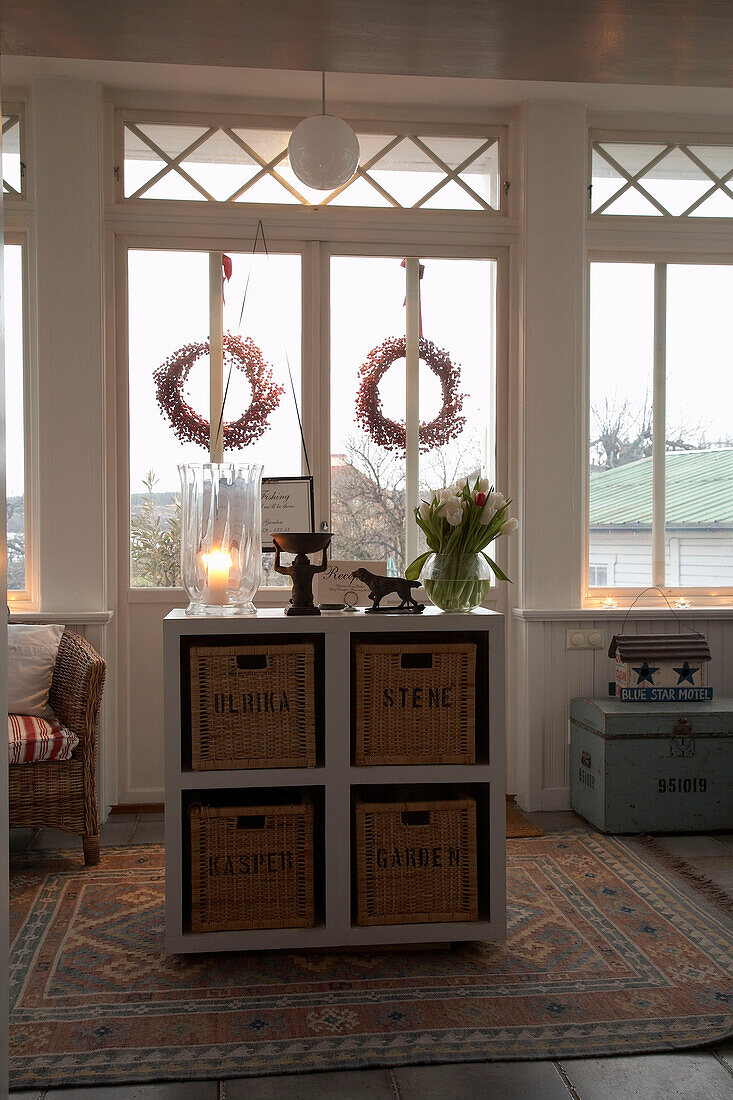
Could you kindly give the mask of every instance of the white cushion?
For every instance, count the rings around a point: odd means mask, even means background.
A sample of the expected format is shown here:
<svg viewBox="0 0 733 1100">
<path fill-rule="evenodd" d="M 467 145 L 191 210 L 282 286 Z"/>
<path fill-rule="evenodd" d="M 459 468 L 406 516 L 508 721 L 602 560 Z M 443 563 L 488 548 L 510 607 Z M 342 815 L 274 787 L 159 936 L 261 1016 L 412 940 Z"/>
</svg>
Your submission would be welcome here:
<svg viewBox="0 0 733 1100">
<path fill-rule="evenodd" d="M 57 625 L 39 625 L 9 624 L 8 628 L 8 713 L 30 715 L 50 720 L 54 717 L 48 703 L 48 699 L 59 643 L 65 626 Z"/>
</svg>

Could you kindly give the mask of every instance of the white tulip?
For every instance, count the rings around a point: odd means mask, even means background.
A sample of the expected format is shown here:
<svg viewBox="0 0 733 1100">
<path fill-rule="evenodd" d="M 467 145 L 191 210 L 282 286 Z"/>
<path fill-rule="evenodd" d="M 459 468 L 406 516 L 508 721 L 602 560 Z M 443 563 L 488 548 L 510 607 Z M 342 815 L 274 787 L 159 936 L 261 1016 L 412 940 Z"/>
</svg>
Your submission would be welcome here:
<svg viewBox="0 0 733 1100">
<path fill-rule="evenodd" d="M 430 506 L 428 502 L 422 501 L 419 507 L 419 513 L 421 518 L 426 521 L 428 520 L 430 512 Z"/>
<path fill-rule="evenodd" d="M 456 480 L 455 487 L 456 495 L 462 492 L 467 484 L 467 478 L 460 478 Z"/>
<path fill-rule="evenodd" d="M 457 526 L 461 523 L 463 516 L 463 510 L 459 508 L 454 510 L 446 510 L 445 517 L 448 523 L 452 526 Z"/>
<path fill-rule="evenodd" d="M 439 498 L 443 503 L 447 503 L 451 505 L 454 503 L 455 495 L 451 488 L 444 488 L 439 491 Z"/>
<path fill-rule="evenodd" d="M 487 507 L 492 507 L 496 512 L 505 504 L 505 499 L 501 493 L 495 490 L 489 494 L 487 501 Z"/>
<path fill-rule="evenodd" d="M 487 493 L 489 488 L 489 482 L 487 478 L 481 478 L 477 480 L 476 489 L 477 492 Z"/>
<path fill-rule="evenodd" d="M 511 516 L 505 523 L 502 528 L 502 533 L 508 535 L 513 533 L 517 531 L 519 525 L 517 519 Z"/>
<path fill-rule="evenodd" d="M 489 503 L 487 502 L 481 512 L 479 519 L 480 524 L 487 525 L 489 524 L 496 514 L 496 508 L 491 507 Z"/>
</svg>

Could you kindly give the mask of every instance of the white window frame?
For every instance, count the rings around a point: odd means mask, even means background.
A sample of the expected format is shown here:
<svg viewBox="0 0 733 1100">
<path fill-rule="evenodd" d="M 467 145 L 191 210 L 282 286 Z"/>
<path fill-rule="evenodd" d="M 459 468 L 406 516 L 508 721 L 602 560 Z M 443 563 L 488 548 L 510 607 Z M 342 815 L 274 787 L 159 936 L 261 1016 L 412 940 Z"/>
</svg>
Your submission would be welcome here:
<svg viewBox="0 0 733 1100">
<path fill-rule="evenodd" d="M 398 260 L 415 252 L 413 243 L 390 240 L 388 244 L 300 242 L 268 236 L 269 252 L 302 255 L 302 381 L 300 398 L 304 432 L 314 477 L 315 525 L 330 527 L 330 497 L 331 493 L 329 299 L 330 260 L 332 256 L 393 256 Z M 247 251 L 252 239 L 156 236 L 118 235 L 116 249 L 118 399 L 117 403 L 118 539 L 119 568 L 124 569 L 129 600 L 133 602 L 171 602 L 183 589 L 132 587 L 130 583 L 129 388 L 128 378 L 127 287 L 127 252 L 136 249 L 151 249 L 211 252 Z M 507 247 L 453 246 L 443 243 L 433 245 L 414 258 L 489 259 L 497 262 L 496 299 L 496 322 L 497 344 L 493 358 L 493 378 L 488 379 L 493 408 L 495 450 L 493 475 L 499 485 L 506 485 L 506 452 L 504 427 L 506 407 L 506 370 L 499 366 L 506 363 L 508 340 L 506 308 L 508 269 Z M 257 599 L 260 606 L 279 606 L 287 601 L 287 587 L 269 586 L 260 588 Z M 497 560 L 502 568 L 506 566 L 504 543 L 497 544 Z M 417 454 L 413 455 L 413 483 L 417 485 Z M 498 601 L 493 589 L 488 602 Z M 413 519 L 407 521 L 417 531 Z"/>
<path fill-rule="evenodd" d="M 304 432 L 314 475 L 315 524 L 330 523 L 329 303 L 328 286 L 330 254 L 411 257 L 484 258 L 497 260 L 494 413 L 497 486 L 506 490 L 509 470 L 508 431 L 509 376 L 511 287 L 516 282 L 520 231 L 518 197 L 505 182 L 519 167 L 513 163 L 510 117 L 462 126 L 442 121 L 351 120 L 356 129 L 373 134 L 401 132 L 453 136 L 500 135 L 501 212 L 244 204 L 165 200 L 124 200 L 121 175 L 113 170 L 122 164 L 124 119 L 219 124 L 284 129 L 301 121 L 302 116 L 262 115 L 254 117 L 210 111 L 162 110 L 144 97 L 125 92 L 125 101 L 107 103 L 105 212 L 108 271 L 109 356 L 115 378 L 116 406 L 110 409 L 110 466 L 117 485 L 110 485 L 110 499 L 117 501 L 109 516 L 110 531 L 116 529 L 116 567 L 120 591 L 126 590 L 128 601 L 185 605 L 182 589 L 130 588 L 129 445 L 127 346 L 127 251 L 128 247 L 235 252 L 250 252 L 260 218 L 264 224 L 270 252 L 302 252 L 302 415 Z M 287 600 L 289 588 L 261 587 L 256 600 L 259 606 L 282 606 Z M 494 586 L 486 602 L 497 607 L 507 601 L 505 586 Z M 496 546 L 499 565 L 506 568 L 507 547 L 501 542 Z"/>
<path fill-rule="evenodd" d="M 639 263 L 654 266 L 654 304 L 653 409 L 653 473 L 652 586 L 672 598 L 683 597 L 698 605 L 730 605 L 733 594 L 733 587 L 709 586 L 673 586 L 666 583 L 665 557 L 666 509 L 665 495 L 666 359 L 666 270 L 669 265 L 733 265 L 733 224 L 729 225 L 730 252 L 717 255 L 666 251 L 589 251 L 587 284 L 590 288 L 590 263 Z M 583 606 L 596 607 L 599 600 L 616 600 L 622 607 L 638 598 L 639 603 L 664 604 L 664 596 L 640 586 L 596 588 L 589 585 L 590 505 L 590 476 L 588 459 L 590 444 L 590 338 L 587 339 L 584 453 L 584 504 L 582 589 L 584 594 Z M 588 331 L 590 323 L 590 292 L 588 288 L 587 307 Z"/>
<path fill-rule="evenodd" d="M 733 133 L 717 131 L 672 131 L 664 130 L 632 131 L 613 129 L 594 129 L 589 131 L 588 162 L 589 169 L 587 209 L 589 227 L 617 228 L 621 230 L 628 226 L 646 229 L 659 230 L 681 229 L 686 232 L 688 227 L 693 234 L 703 228 L 730 232 L 733 224 L 733 217 L 692 217 L 688 215 L 671 215 L 660 211 L 659 215 L 609 215 L 604 213 L 592 212 L 592 161 L 595 145 L 618 142 L 668 146 L 685 145 L 719 145 L 733 150 Z M 726 191 L 733 191 L 733 176 L 726 175 Z M 643 177 L 639 180 L 643 188 Z M 656 200 L 649 198 L 653 205 Z"/>
<path fill-rule="evenodd" d="M 219 209 L 232 206 L 242 215 L 255 208 L 268 211 L 270 222 L 280 211 L 291 215 L 294 205 L 273 203 L 264 205 L 209 200 L 202 196 L 201 201 L 124 197 L 124 128 L 127 123 L 174 124 L 196 126 L 206 128 L 210 126 L 270 130 L 292 130 L 303 119 L 303 115 L 259 116 L 217 111 L 169 111 L 139 107 L 117 107 L 113 110 L 111 143 L 113 158 L 113 169 L 108 181 L 108 198 L 114 205 L 131 209 L 148 206 L 159 215 L 168 212 L 186 215 L 193 208 L 198 210 Z M 426 218 L 439 219 L 448 215 L 471 219 L 505 219 L 510 213 L 508 174 L 508 126 L 497 123 L 456 125 L 442 122 L 391 120 L 371 120 L 350 118 L 345 120 L 358 132 L 371 135 L 413 135 L 421 137 L 463 137 L 484 140 L 495 138 L 498 146 L 499 191 L 497 209 L 471 210 L 392 208 L 376 208 L 344 205 L 336 207 L 300 205 L 294 209 L 322 212 L 336 210 L 342 215 L 352 216 L 356 210 L 365 215 L 420 215 L 423 226 Z"/>
<path fill-rule="evenodd" d="M 30 190 L 29 185 L 27 122 L 26 103 L 22 100 L 9 99 L 3 98 L 2 105 L 2 113 L 6 116 L 17 116 L 19 121 L 20 142 L 21 184 L 20 192 L 3 192 L 3 202 L 7 209 L 9 204 L 11 208 L 28 202 Z"/>
<path fill-rule="evenodd" d="M 40 498 L 38 447 L 38 383 L 35 308 L 35 267 L 32 261 L 35 251 L 32 228 L 13 227 L 11 219 L 6 215 L 4 244 L 19 245 L 22 249 L 23 283 L 22 295 L 23 311 L 24 485 L 25 563 L 25 588 L 21 590 L 9 590 L 7 594 L 8 602 L 14 613 L 37 610 L 40 605 L 39 580 L 39 545 L 38 502 Z"/>
</svg>

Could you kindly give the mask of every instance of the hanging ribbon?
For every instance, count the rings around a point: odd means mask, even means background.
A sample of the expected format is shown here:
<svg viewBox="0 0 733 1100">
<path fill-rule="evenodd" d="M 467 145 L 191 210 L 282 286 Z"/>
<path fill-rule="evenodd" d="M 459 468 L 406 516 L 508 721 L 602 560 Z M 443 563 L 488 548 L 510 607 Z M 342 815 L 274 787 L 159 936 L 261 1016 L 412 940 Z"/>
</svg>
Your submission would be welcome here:
<svg viewBox="0 0 733 1100">
<path fill-rule="evenodd" d="M 222 300 L 225 305 L 226 300 L 225 297 L 225 283 L 231 280 L 233 267 L 231 257 L 225 254 L 222 254 Z"/>
<path fill-rule="evenodd" d="M 424 263 L 420 263 L 419 268 L 418 306 L 419 324 L 419 335 L 422 339 L 423 333 L 421 302 L 421 289 L 420 284 L 423 278 L 425 267 Z M 400 266 L 406 269 L 406 259 L 403 259 Z M 403 306 L 406 306 L 407 299 L 405 298 L 403 302 Z"/>
</svg>

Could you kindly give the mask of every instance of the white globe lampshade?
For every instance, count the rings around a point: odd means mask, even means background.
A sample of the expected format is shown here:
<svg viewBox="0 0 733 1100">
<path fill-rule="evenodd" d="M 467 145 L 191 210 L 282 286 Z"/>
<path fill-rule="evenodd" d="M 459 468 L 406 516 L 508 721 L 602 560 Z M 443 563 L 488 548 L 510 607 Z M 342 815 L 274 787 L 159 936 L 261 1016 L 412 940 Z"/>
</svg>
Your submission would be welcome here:
<svg viewBox="0 0 733 1100">
<path fill-rule="evenodd" d="M 289 162 L 294 173 L 303 184 L 318 190 L 331 190 L 345 184 L 353 177 L 359 162 L 359 147 L 358 138 L 348 123 L 334 116 L 323 114 L 307 118 L 298 125 L 291 134 L 288 147 Z"/>
</svg>

